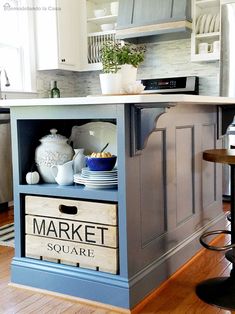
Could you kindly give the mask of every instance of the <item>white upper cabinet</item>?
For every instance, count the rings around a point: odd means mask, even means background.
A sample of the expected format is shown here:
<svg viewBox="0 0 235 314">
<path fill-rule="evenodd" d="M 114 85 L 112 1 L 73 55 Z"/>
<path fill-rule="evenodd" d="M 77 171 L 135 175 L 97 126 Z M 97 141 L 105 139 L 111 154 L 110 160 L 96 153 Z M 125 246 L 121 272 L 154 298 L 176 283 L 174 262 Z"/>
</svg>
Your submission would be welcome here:
<svg viewBox="0 0 235 314">
<path fill-rule="evenodd" d="M 35 0 L 35 4 L 40 10 L 35 10 L 35 25 L 36 35 L 37 57 L 37 69 L 39 70 L 60 69 L 65 70 L 78 71 L 81 67 L 80 44 L 81 46 L 80 40 L 82 28 L 80 16 L 81 12 L 80 7 L 80 0 L 55 0 Z"/>
<path fill-rule="evenodd" d="M 191 61 L 210 61 L 219 60 L 220 56 L 220 0 L 193 0 L 193 30 L 191 38 Z"/>
<path fill-rule="evenodd" d="M 119 1 L 111 0 L 81 0 L 83 3 L 83 8 L 85 13 L 84 20 L 85 29 L 82 40 L 83 43 L 82 48 L 83 46 L 82 68 L 84 71 L 93 70 L 98 70 L 102 69 L 101 60 L 100 50 L 104 42 L 109 41 L 115 41 L 116 33 L 116 27 L 118 11 L 118 7 Z"/>
<path fill-rule="evenodd" d="M 65 70 L 77 71 L 100 70 L 102 67 L 100 57 L 100 51 L 102 44 L 106 41 L 115 40 L 117 16 L 118 12 L 118 1 L 106 0 L 35 0 L 35 6 L 42 9 L 35 11 L 36 45 L 37 43 L 37 66 L 38 70 L 60 69 Z"/>
</svg>

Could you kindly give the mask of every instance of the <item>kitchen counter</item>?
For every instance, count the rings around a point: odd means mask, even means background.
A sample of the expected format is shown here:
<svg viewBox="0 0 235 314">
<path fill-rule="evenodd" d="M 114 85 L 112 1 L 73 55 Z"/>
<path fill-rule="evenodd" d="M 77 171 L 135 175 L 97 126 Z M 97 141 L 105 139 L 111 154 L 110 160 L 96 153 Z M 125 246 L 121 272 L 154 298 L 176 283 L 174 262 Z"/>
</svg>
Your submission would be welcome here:
<svg viewBox="0 0 235 314">
<path fill-rule="evenodd" d="M 28 99 L 6 100 L 2 100 L 0 103 L 1 107 L 24 106 L 40 106 L 57 105 L 55 106 L 64 105 L 76 105 L 99 104 L 104 104 L 141 103 L 181 103 L 201 104 L 208 105 L 220 104 L 223 105 L 233 105 L 235 102 L 235 98 L 227 97 L 217 97 L 205 96 L 176 94 L 172 95 L 152 94 L 141 94 L 137 95 L 117 95 L 113 96 L 105 95 L 93 95 L 85 97 L 80 97 L 56 98 Z"/>
<path fill-rule="evenodd" d="M 183 95 L 130 95 L 128 96 L 96 96 L 73 98 L 21 100 L 7 100 L 2 102 L 4 106 L 9 105 L 11 109 L 11 126 L 13 154 L 15 225 L 15 256 L 12 262 L 12 284 L 28 286 L 64 294 L 107 304 L 127 310 L 133 308 L 195 254 L 201 248 L 198 238 L 206 230 L 223 228 L 226 222 L 222 208 L 221 166 L 211 164 L 202 160 L 202 152 L 206 149 L 221 147 L 222 121 L 229 121 L 223 118 L 221 108 L 235 108 L 235 99 L 229 98 Z M 61 186 L 49 184 L 26 185 L 25 176 L 34 161 L 34 154 L 40 138 L 49 133 L 50 128 L 56 128 L 59 133 L 69 137 L 73 126 L 79 126 L 96 121 L 109 122 L 116 126 L 116 146 L 118 165 L 118 189 L 88 189 L 81 185 Z M 72 242 L 75 247 L 69 253 L 80 252 L 77 263 L 68 262 L 69 254 L 54 251 L 55 257 L 50 255 L 53 248 L 52 243 L 71 245 L 72 243 L 60 238 L 54 228 L 54 234 L 47 238 L 46 233 L 31 241 L 35 236 L 27 224 L 33 211 L 37 210 L 35 219 L 46 222 L 50 219 L 57 221 L 61 219 L 60 207 L 52 208 L 56 202 L 70 204 L 72 208 L 87 202 L 89 210 L 93 211 L 88 221 L 115 230 L 117 238 L 112 247 L 102 247 L 103 239 L 96 245 L 89 244 L 89 250 L 82 250 L 87 244 L 83 237 L 79 242 Z M 114 253 L 110 255 L 103 253 L 97 265 L 90 266 L 98 251 Z M 108 222 L 106 212 L 99 209 L 107 207 L 113 211 L 111 215 L 116 222 Z M 112 270 L 104 263 L 110 257 L 114 266 Z M 41 251 L 48 240 L 50 249 Z M 43 226 L 37 225 L 37 232 L 42 234 Z M 30 256 L 27 254 L 29 247 L 36 253 Z M 93 234 L 90 230 L 85 238 L 92 239 Z M 80 261 L 82 252 L 88 262 Z M 64 222 L 70 220 L 65 214 Z"/>
</svg>

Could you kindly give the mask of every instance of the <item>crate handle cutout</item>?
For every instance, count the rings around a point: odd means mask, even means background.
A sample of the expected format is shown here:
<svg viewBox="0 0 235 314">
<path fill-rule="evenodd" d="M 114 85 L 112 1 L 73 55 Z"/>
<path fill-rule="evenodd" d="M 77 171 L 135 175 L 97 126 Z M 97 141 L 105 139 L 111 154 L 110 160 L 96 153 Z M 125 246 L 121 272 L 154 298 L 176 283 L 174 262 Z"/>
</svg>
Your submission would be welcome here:
<svg viewBox="0 0 235 314">
<path fill-rule="evenodd" d="M 59 211 L 64 214 L 75 215 L 78 213 L 78 208 L 75 206 L 59 205 Z"/>
</svg>

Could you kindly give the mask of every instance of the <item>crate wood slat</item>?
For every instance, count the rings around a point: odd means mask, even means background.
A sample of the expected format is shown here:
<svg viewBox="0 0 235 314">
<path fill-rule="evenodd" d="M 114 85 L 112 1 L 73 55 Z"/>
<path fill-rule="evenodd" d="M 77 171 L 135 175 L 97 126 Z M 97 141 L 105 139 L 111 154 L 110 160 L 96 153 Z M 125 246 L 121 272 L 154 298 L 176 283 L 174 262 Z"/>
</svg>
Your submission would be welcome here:
<svg viewBox="0 0 235 314">
<path fill-rule="evenodd" d="M 73 221 L 69 220 L 52 218 L 26 215 L 26 234 L 37 235 L 50 238 L 57 239 L 65 240 L 84 243 L 110 247 L 117 248 L 117 226 L 112 226 L 90 223 L 89 222 Z"/>
<path fill-rule="evenodd" d="M 47 261 L 96 270 L 117 274 L 118 268 L 118 245 L 117 208 L 117 204 L 85 201 L 46 197 L 30 196 L 25 196 L 25 203 L 26 257 L 33 257 Z"/>
<path fill-rule="evenodd" d="M 56 263 L 59 263 L 59 260 L 54 258 L 48 258 L 42 257 L 42 260 Z M 28 256 L 27 255 L 27 257 L 28 257 Z"/>
<path fill-rule="evenodd" d="M 95 270 L 97 270 L 97 267 L 93 266 L 91 266 L 87 264 L 80 263 L 79 266 L 79 267 L 84 268 Z"/>
<path fill-rule="evenodd" d="M 26 255 L 38 255 L 42 256 L 47 259 L 52 258 L 60 260 L 67 260 L 70 262 L 79 263 L 93 267 L 100 267 L 104 269 L 110 273 L 117 274 L 118 268 L 118 249 L 103 247 L 94 245 L 90 245 L 81 243 L 77 243 L 69 241 L 50 239 L 43 237 L 30 235 L 26 235 Z"/>
<path fill-rule="evenodd" d="M 77 268 L 78 264 L 77 263 L 71 262 L 64 260 L 63 261 L 62 259 L 58 261 L 62 264 L 64 264 L 74 266 L 76 266 Z"/>
<path fill-rule="evenodd" d="M 46 197 L 30 196 L 25 196 L 25 208 L 26 214 L 36 215 L 43 216 L 61 218 L 65 219 L 86 221 L 104 224 L 112 225 L 117 226 L 117 205 L 115 204 L 92 202 L 76 200 L 62 199 Z M 73 206 L 77 208 L 78 212 L 75 214 L 67 214 L 60 211 L 61 205 L 71 207 Z"/>
<path fill-rule="evenodd" d="M 40 260 L 41 259 L 39 255 L 34 255 L 28 254 L 27 256 L 28 258 L 39 259 Z"/>
</svg>

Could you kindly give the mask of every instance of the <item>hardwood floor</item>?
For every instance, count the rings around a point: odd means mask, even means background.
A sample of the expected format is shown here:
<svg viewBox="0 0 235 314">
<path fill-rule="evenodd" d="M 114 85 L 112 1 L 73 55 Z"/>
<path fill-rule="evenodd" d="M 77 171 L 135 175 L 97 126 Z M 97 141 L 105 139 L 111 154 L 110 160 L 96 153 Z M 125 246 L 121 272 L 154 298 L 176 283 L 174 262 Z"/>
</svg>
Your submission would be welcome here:
<svg viewBox="0 0 235 314">
<path fill-rule="evenodd" d="M 224 253 L 211 251 L 203 249 L 168 280 L 152 295 L 150 299 L 146 299 L 146 304 L 143 303 L 138 307 L 132 311 L 134 314 L 139 313 L 145 314 L 166 313 L 184 314 L 198 313 L 209 314 L 218 313 L 222 314 L 235 312 L 221 309 L 206 304 L 196 297 L 195 290 L 195 285 L 205 279 L 218 276 L 225 276 L 229 275 L 231 267 L 229 262 L 224 258 Z M 10 287 L 8 283 L 10 279 L 10 262 L 14 252 L 12 248 L 0 246 L 0 314 L 13 314 L 17 313 L 24 314 L 31 313 L 36 314 L 53 313 L 76 314 L 74 313 L 87 314 L 116 314 L 121 312 L 83 304 L 66 299 L 52 296 L 28 290 Z M 221 235 L 212 242 L 216 245 L 222 245 L 229 242 L 229 236 Z"/>
<path fill-rule="evenodd" d="M 7 210 L 4 210 L 0 211 L 0 227 L 7 224 L 12 223 L 14 220 L 14 211 L 13 207 L 11 207 Z"/>
</svg>

